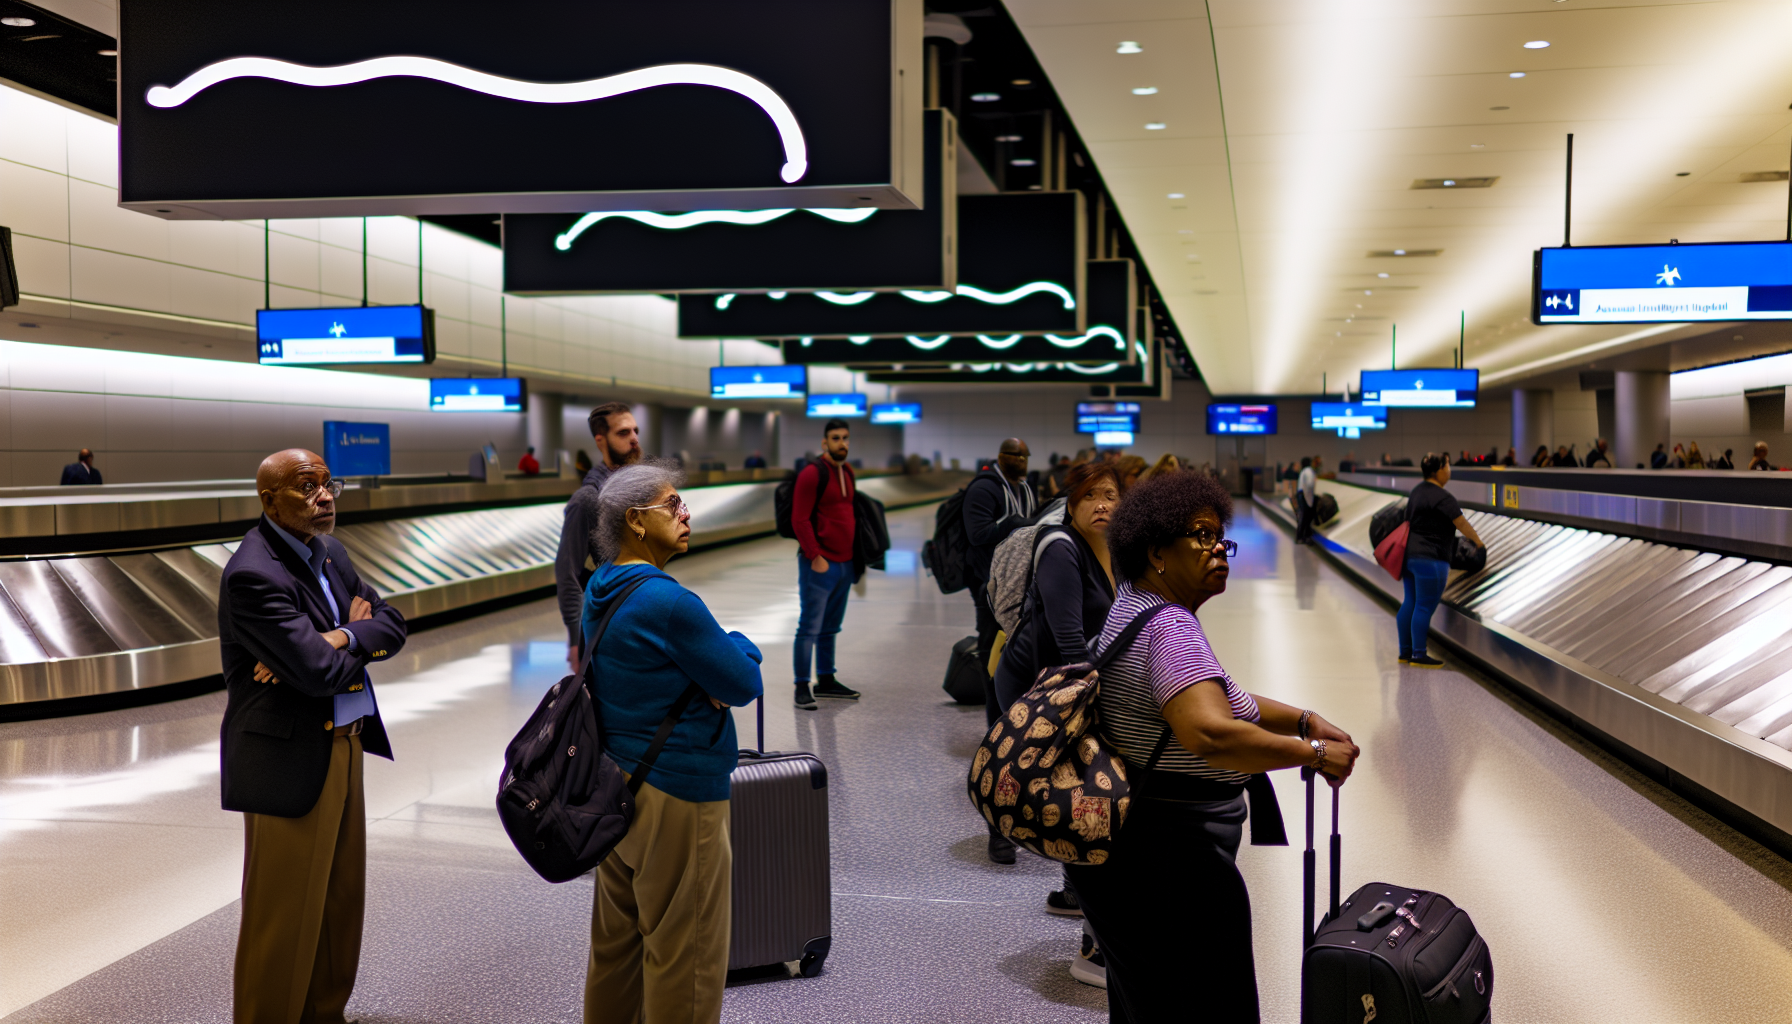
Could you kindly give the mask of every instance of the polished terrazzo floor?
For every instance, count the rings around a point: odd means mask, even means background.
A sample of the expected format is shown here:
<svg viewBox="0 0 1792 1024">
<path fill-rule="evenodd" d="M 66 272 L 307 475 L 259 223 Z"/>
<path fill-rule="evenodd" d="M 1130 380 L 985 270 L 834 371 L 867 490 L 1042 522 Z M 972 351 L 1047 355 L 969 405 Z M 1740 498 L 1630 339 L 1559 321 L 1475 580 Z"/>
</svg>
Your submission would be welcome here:
<svg viewBox="0 0 1792 1024">
<path fill-rule="evenodd" d="M 1466 674 L 1398 667 L 1390 612 L 1241 508 L 1233 586 L 1202 613 L 1220 659 L 1247 688 L 1323 711 L 1365 745 L 1364 762 L 1344 794 L 1346 885 L 1382 880 L 1447 892 L 1473 915 L 1494 951 L 1500 1021 L 1789 1021 L 1792 1013 L 1792 867 Z M 864 701 L 799 713 L 787 703 L 789 636 L 796 614 L 794 544 L 759 540 L 694 556 L 671 567 L 729 627 L 743 630 L 767 652 L 769 748 L 813 750 L 830 766 L 835 947 L 820 978 L 743 981 L 728 990 L 724 1021 L 1104 1021 L 1106 996 L 1067 977 L 1079 927 L 1042 911 L 1057 869 L 1033 857 L 1003 868 L 982 858 L 982 830 L 959 780 L 982 725 L 981 710 L 951 706 L 938 687 L 949 645 L 970 630 L 969 597 L 940 595 L 913 557 L 932 520 L 931 507 L 891 515 L 897 552 L 848 607 L 840 676 L 866 692 Z M 166 705 L 0 728 L 0 1021 L 226 1022 L 242 847 L 240 818 L 217 809 L 217 727 L 221 694 Z M 349 1014 L 367 1023 L 578 1021 L 591 883 L 541 883 L 509 848 L 490 806 L 503 745 L 562 667 L 552 602 L 537 602 L 417 635 L 400 658 L 374 670 L 399 761 L 368 760 L 369 908 L 361 977 Z M 1297 849 L 1244 848 L 1240 860 L 1254 899 L 1255 945 L 1265 1021 L 1297 1019 L 1300 863 Z M 1297 778 L 1277 779 L 1289 815 L 1302 808 Z"/>
</svg>

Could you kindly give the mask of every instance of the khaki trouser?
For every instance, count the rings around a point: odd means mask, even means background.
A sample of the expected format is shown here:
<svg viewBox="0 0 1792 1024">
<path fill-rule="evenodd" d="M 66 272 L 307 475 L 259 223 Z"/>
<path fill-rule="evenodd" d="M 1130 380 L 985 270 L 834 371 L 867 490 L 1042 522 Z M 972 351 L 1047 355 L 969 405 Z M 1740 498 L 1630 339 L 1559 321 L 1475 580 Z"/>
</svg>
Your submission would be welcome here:
<svg viewBox="0 0 1792 1024">
<path fill-rule="evenodd" d="M 712 1024 L 720 1020 L 730 942 L 732 857 L 729 835 L 729 801 L 691 802 L 670 796 L 645 783 L 637 795 L 635 816 L 629 832 L 597 870 L 591 948 L 584 1003 L 585 1024 Z"/>
<path fill-rule="evenodd" d="M 312 810 L 300 819 L 245 813 L 246 842 L 241 924 L 235 962 L 233 1020 L 239 1024 L 340 1024 L 357 973 L 363 924 L 366 848 L 361 739 L 341 728 L 333 740 L 330 767 L 322 792 Z"/>
</svg>

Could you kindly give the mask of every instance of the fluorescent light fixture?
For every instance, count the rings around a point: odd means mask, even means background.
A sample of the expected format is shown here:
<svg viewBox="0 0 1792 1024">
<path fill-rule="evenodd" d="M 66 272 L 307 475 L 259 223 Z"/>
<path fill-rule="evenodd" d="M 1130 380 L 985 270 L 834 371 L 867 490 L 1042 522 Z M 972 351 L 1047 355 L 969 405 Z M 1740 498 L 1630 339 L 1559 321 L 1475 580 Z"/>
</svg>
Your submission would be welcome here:
<svg viewBox="0 0 1792 1024">
<path fill-rule="evenodd" d="M 1144 125 L 1145 130 L 1163 130 L 1167 128 L 1167 124 L 1163 122 L 1149 122 Z"/>
<path fill-rule="evenodd" d="M 573 242 L 587 230 L 606 219 L 625 218 L 651 227 L 668 230 L 680 230 L 705 224 L 720 223 L 744 226 L 756 226 L 776 220 L 797 211 L 793 209 L 770 209 L 753 211 L 695 211 L 673 214 L 645 211 L 615 211 L 587 213 L 570 228 L 555 239 L 555 248 L 561 251 L 569 250 Z M 804 211 L 839 223 L 852 224 L 861 223 L 877 212 L 875 208 L 855 209 L 808 209 Z"/>
<path fill-rule="evenodd" d="M 1007 135 L 1000 135 L 995 137 L 995 141 L 1002 143 L 1014 143 L 1023 141 L 1023 136 L 1016 134 L 1009 134 Z"/>
<path fill-rule="evenodd" d="M 1523 47 L 1527 49 L 1541 49 L 1550 47 L 1550 42 L 1543 40 L 1534 40 L 1523 43 Z"/>
<path fill-rule="evenodd" d="M 1030 167 L 1036 165 L 1036 160 L 1029 158 L 1015 158 L 1010 161 L 1011 165 L 1021 167 Z"/>
<path fill-rule="evenodd" d="M 1525 72 L 1511 72 L 1508 77 L 1512 79 L 1521 79 L 1527 76 Z M 1491 108 L 1494 109 L 1504 109 L 1502 108 Z"/>
<path fill-rule="evenodd" d="M 1133 95 L 1141 96 L 1154 95 L 1159 91 L 1157 87 L 1150 86 L 1133 88 L 1131 91 Z"/>
<path fill-rule="evenodd" d="M 760 80 L 733 69 L 703 64 L 665 64 L 579 82 L 547 83 L 522 81 L 480 71 L 433 58 L 414 56 L 385 56 L 332 67 L 315 67 L 264 57 L 235 57 L 204 66 L 172 87 L 157 85 L 147 89 L 146 101 L 159 109 L 180 106 L 205 89 L 238 78 L 265 78 L 310 87 L 333 87 L 389 77 L 419 77 L 506 99 L 535 103 L 582 103 L 666 85 L 703 85 L 734 92 L 754 102 L 772 121 L 781 138 L 786 160 L 779 174 L 785 183 L 794 183 L 807 173 L 806 139 L 792 109 L 780 95 Z"/>
<path fill-rule="evenodd" d="M 1172 199 L 1181 199 L 1187 197 L 1184 193 L 1177 192 L 1167 193 L 1167 198 Z"/>
<path fill-rule="evenodd" d="M 109 57 L 114 57 L 118 56 L 118 51 L 114 49 L 103 49 L 96 51 L 98 55 Z"/>
<path fill-rule="evenodd" d="M 991 92 L 973 93 L 970 98 L 973 102 L 981 102 L 985 103 L 998 101 L 1001 99 L 1000 94 Z"/>
<path fill-rule="evenodd" d="M 1118 46 L 1116 52 L 1120 54 L 1134 54 L 1142 52 L 1142 47 L 1137 41 L 1121 41 Z"/>
<path fill-rule="evenodd" d="M 1378 272 L 1377 277 L 1382 279 L 1386 279 L 1390 277 L 1389 273 L 1385 272 Z"/>
<path fill-rule="evenodd" d="M 0 25 L 4 25 L 10 27 L 31 27 L 36 25 L 36 21 L 30 17 L 10 16 L 8 17 L 0 18 Z"/>
</svg>

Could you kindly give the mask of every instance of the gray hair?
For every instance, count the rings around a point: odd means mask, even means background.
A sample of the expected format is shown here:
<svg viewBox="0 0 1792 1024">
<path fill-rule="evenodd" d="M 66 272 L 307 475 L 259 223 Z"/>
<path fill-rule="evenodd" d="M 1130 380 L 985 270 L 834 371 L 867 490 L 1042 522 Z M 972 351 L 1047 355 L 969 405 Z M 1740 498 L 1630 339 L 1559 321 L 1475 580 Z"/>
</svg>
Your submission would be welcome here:
<svg viewBox="0 0 1792 1024">
<path fill-rule="evenodd" d="M 666 490 L 678 488 L 683 482 L 682 474 L 666 462 L 655 460 L 641 462 L 618 469 L 607 478 L 598 496 L 598 520 L 592 539 L 599 564 L 613 561 L 619 551 L 624 533 L 627 529 L 627 512 L 632 508 L 653 504 Z"/>
</svg>

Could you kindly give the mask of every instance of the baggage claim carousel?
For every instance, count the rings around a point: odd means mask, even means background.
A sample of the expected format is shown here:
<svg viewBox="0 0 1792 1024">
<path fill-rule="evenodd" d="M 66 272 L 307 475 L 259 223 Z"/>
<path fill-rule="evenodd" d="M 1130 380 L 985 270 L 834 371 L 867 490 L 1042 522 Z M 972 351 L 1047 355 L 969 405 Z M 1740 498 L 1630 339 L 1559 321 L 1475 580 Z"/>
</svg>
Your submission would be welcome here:
<svg viewBox="0 0 1792 1024">
<path fill-rule="evenodd" d="M 261 511 L 251 481 L 205 481 L 179 484 L 0 489 L 0 718 L 43 717 L 220 688 L 217 606 L 222 569 Z M 565 500 L 577 481 L 554 477 L 486 483 L 446 479 L 385 481 L 380 488 L 346 488 L 338 502 L 337 538 L 349 549 L 362 578 L 414 623 L 550 593 Z M 680 492 L 692 509 L 692 549 L 773 533 L 773 494 L 782 470 L 700 474 Z M 861 471 L 859 488 L 893 508 L 939 500 L 962 485 L 970 474 L 945 472 L 908 476 Z"/>
<path fill-rule="evenodd" d="M 1488 565 L 1478 573 L 1453 572 L 1432 625 L 1432 636 L 1656 780 L 1785 855 L 1792 856 L 1792 480 L 1776 474 L 1463 470 L 1448 484 L 1489 549 Z M 1360 583 L 1397 604 L 1403 588 L 1374 562 L 1369 518 L 1417 484 L 1417 474 L 1377 469 L 1319 483 L 1339 501 L 1339 513 L 1315 537 L 1328 558 Z M 1255 502 L 1292 529 L 1293 517 L 1287 498 L 1258 494 Z"/>
</svg>

